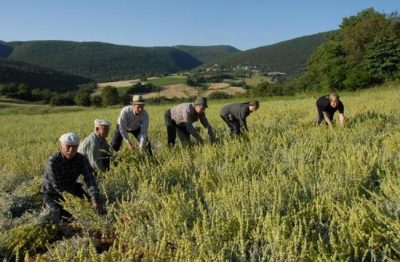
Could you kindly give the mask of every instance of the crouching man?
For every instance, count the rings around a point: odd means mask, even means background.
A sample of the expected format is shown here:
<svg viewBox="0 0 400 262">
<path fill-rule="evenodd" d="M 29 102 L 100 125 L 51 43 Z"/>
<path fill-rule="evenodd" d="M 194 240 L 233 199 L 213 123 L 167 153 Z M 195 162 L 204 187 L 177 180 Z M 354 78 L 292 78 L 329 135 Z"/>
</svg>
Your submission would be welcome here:
<svg viewBox="0 0 400 262">
<path fill-rule="evenodd" d="M 86 156 L 90 164 L 96 173 L 101 172 L 107 171 L 110 166 L 110 160 L 112 155 L 111 148 L 106 139 L 109 133 L 111 123 L 109 121 L 102 119 L 95 119 L 94 122 L 95 127 L 93 132 L 80 143 L 78 148 L 78 152 L 83 155 Z"/>
<path fill-rule="evenodd" d="M 81 198 L 85 197 L 90 199 L 94 207 L 98 212 L 103 213 L 104 211 L 102 204 L 100 201 L 98 188 L 94 177 L 92 169 L 86 157 L 79 153 L 77 151 L 79 143 L 79 137 L 74 133 L 66 133 L 59 138 L 60 146 L 60 151 L 52 155 L 49 159 L 44 170 L 44 178 L 41 190 L 43 194 L 45 208 L 50 209 L 50 214 L 53 222 L 59 222 L 61 218 L 70 218 L 71 214 L 64 210 L 62 206 L 63 197 L 61 193 L 66 192 Z M 89 192 L 85 192 L 81 184 L 76 181 L 80 175 L 82 175 Z"/>
</svg>

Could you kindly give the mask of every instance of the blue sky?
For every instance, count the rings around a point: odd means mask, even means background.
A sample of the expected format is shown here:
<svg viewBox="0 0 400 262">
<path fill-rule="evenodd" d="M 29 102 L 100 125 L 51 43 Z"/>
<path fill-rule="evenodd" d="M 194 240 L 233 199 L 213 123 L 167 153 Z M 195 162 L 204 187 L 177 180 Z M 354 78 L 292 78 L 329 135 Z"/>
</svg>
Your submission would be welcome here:
<svg viewBox="0 0 400 262">
<path fill-rule="evenodd" d="M 372 7 L 378 12 L 387 13 L 400 10 L 399 0 L 332 0 L 328 1 L 306 0 L 239 0 L 144 0 L 140 1 L 130 0 L 9 0 L 0 1 L 1 14 L 0 31 L 0 40 L 7 41 L 50 40 L 96 41 L 135 46 L 172 46 L 181 44 L 188 45 L 231 45 L 241 50 L 245 50 L 276 43 L 302 36 L 338 29 L 344 17 L 355 15 L 362 10 Z"/>
</svg>

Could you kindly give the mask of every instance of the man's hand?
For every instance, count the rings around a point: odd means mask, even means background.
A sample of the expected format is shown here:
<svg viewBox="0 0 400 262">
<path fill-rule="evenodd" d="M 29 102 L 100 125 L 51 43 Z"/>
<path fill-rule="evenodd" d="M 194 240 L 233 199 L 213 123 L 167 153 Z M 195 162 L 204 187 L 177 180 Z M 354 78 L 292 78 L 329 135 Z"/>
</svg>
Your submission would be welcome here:
<svg viewBox="0 0 400 262">
<path fill-rule="evenodd" d="M 128 142 L 128 148 L 129 150 L 133 150 L 134 149 L 134 145 L 130 142 Z"/>
</svg>

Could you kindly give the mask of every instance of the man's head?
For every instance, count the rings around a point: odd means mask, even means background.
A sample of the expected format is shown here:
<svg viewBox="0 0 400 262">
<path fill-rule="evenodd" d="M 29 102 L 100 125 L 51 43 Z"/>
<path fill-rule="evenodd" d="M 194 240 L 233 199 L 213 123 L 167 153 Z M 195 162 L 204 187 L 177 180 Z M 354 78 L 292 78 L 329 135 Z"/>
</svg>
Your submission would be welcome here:
<svg viewBox="0 0 400 262">
<path fill-rule="evenodd" d="M 143 110 L 145 105 L 144 100 L 142 95 L 134 95 L 132 98 L 132 104 L 133 110 L 135 114 L 140 114 Z"/>
<path fill-rule="evenodd" d="M 339 104 L 339 96 L 335 93 L 337 92 L 331 92 L 328 97 L 329 102 L 331 107 L 333 108 L 337 108 Z"/>
<path fill-rule="evenodd" d="M 207 100 L 205 97 L 198 97 L 194 103 L 196 113 L 201 114 L 199 113 L 204 113 L 206 108 L 208 107 Z"/>
<path fill-rule="evenodd" d="M 102 119 L 98 119 L 94 120 L 95 129 L 95 133 L 100 137 L 104 139 L 106 139 L 109 133 L 110 128 L 111 124 L 109 121 Z"/>
<path fill-rule="evenodd" d="M 79 137 L 74 133 L 67 133 L 62 135 L 61 135 L 59 139 L 60 145 L 60 150 L 62 154 L 65 158 L 70 159 L 74 158 L 76 156 L 79 143 Z"/>
<path fill-rule="evenodd" d="M 259 102 L 257 101 L 252 101 L 248 103 L 250 113 L 255 112 L 259 107 Z"/>
</svg>

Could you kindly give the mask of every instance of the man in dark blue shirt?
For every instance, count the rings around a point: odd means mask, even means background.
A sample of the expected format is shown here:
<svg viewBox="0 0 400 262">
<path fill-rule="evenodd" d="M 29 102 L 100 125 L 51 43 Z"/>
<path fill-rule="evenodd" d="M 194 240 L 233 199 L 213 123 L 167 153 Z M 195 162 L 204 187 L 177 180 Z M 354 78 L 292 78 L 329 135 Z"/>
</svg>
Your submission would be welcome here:
<svg viewBox="0 0 400 262">
<path fill-rule="evenodd" d="M 248 102 L 228 105 L 223 107 L 220 112 L 220 116 L 225 122 L 228 126 L 230 128 L 231 134 L 240 134 L 240 129 L 242 128 L 248 131 L 246 120 L 247 116 L 251 113 L 256 111 L 259 107 L 259 101 L 252 101 Z"/>
<path fill-rule="evenodd" d="M 60 151 L 52 155 L 49 159 L 44 170 L 44 178 L 41 190 L 43 194 L 45 207 L 50 209 L 50 213 L 53 220 L 57 222 L 63 217 L 68 217 L 72 216 L 68 212 L 64 210 L 60 203 L 64 200 L 62 194 L 64 191 L 81 198 L 86 197 L 90 199 L 94 206 L 99 211 L 104 211 L 99 199 L 99 194 L 95 179 L 93 175 L 93 171 L 86 157 L 79 153 L 77 151 L 79 143 L 79 137 L 74 133 L 68 133 L 63 135 L 59 138 L 60 144 Z M 77 180 L 80 175 L 82 175 L 89 192 L 87 193 L 82 189 L 82 184 L 78 183 Z"/>
<path fill-rule="evenodd" d="M 317 121 L 319 125 L 323 120 L 324 120 L 329 127 L 333 129 L 333 124 L 332 124 L 334 113 L 339 110 L 339 120 L 340 126 L 344 126 L 345 121 L 344 112 L 344 107 L 343 103 L 339 100 L 339 96 L 334 92 L 330 94 L 325 96 L 320 97 L 316 102 L 316 104 L 318 112 L 318 117 Z"/>
</svg>

